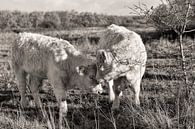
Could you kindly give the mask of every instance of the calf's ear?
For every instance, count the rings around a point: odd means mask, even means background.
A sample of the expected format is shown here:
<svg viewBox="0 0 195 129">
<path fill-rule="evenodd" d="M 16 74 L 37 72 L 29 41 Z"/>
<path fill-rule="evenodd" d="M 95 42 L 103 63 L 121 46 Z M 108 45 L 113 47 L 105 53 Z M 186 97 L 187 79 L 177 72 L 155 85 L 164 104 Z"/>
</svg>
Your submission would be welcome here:
<svg viewBox="0 0 195 129">
<path fill-rule="evenodd" d="M 96 54 L 96 59 L 97 57 L 98 62 L 104 63 L 111 64 L 112 60 L 112 53 L 105 51 L 107 50 L 101 49 L 99 50 L 98 50 Z"/>
<path fill-rule="evenodd" d="M 96 52 L 96 56 L 99 62 L 100 61 L 101 62 L 106 60 L 106 51 L 102 49 L 101 49 Z"/>
<path fill-rule="evenodd" d="M 85 75 L 87 71 L 86 72 L 86 67 L 84 66 L 78 66 L 76 67 L 76 71 L 80 76 L 84 76 Z"/>
</svg>

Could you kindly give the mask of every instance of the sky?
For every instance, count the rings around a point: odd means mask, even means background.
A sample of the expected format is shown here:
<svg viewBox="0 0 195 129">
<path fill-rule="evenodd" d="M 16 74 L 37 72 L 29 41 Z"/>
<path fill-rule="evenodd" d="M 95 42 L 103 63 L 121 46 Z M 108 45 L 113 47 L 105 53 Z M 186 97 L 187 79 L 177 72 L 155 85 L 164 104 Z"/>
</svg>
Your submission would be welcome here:
<svg viewBox="0 0 195 129">
<path fill-rule="evenodd" d="M 155 6 L 159 5 L 160 1 L 161 0 L 0 0 L 0 10 L 12 10 L 29 11 L 27 12 L 36 11 L 62 11 L 69 11 L 74 10 L 80 12 L 95 12 L 100 14 L 117 15 L 130 15 L 130 11 L 132 11 L 127 7 L 133 7 L 134 4 L 143 3 L 147 5 L 148 7 Z"/>
</svg>

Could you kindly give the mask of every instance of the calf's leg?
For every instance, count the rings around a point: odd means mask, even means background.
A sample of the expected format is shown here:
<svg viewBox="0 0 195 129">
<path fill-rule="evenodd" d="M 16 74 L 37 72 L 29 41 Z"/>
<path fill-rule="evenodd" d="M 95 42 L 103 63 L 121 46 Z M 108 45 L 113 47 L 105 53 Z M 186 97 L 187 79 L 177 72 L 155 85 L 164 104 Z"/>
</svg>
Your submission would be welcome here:
<svg viewBox="0 0 195 129">
<path fill-rule="evenodd" d="M 35 103 L 37 107 L 41 108 L 41 104 L 42 105 L 39 93 L 39 87 L 40 87 L 42 83 L 42 79 L 39 78 L 35 76 L 31 75 L 30 76 L 29 80 L 30 84 L 30 89 L 32 93 Z"/>
<path fill-rule="evenodd" d="M 62 78 L 53 78 L 51 81 L 51 83 L 53 87 L 55 96 L 59 104 L 60 110 L 61 111 L 66 114 L 68 110 L 66 102 L 67 95 L 66 92 L 64 85 L 61 79 Z"/>
<path fill-rule="evenodd" d="M 118 83 L 115 84 L 114 80 L 111 80 L 107 82 L 109 87 L 109 101 L 113 102 L 112 103 L 112 110 L 117 109 L 119 108 L 120 102 L 120 95 L 119 97 L 120 91 L 118 89 Z"/>
<path fill-rule="evenodd" d="M 25 71 L 18 69 L 19 70 L 15 70 L 15 74 L 17 81 L 18 90 L 19 90 L 21 96 L 21 100 L 19 101 L 21 101 L 21 105 L 23 108 L 27 107 L 28 103 L 26 97 L 25 98 L 26 88 L 26 75 Z"/>
<path fill-rule="evenodd" d="M 140 87 L 141 79 L 138 80 L 137 79 L 133 85 L 134 93 L 134 100 L 136 105 L 140 105 L 139 95 L 140 93 Z"/>
<path fill-rule="evenodd" d="M 135 70 L 133 74 L 133 71 L 132 73 L 128 73 L 126 76 L 127 80 L 130 84 L 130 86 L 131 86 L 134 93 L 134 100 L 136 105 L 140 105 L 139 94 L 140 94 L 140 90 L 141 80 L 142 76 L 140 74 L 136 74 Z"/>
<path fill-rule="evenodd" d="M 51 129 L 52 129 L 52 125 L 49 119 L 49 115 L 48 117 L 46 110 L 43 108 L 43 105 L 40 98 L 39 91 L 39 87 L 40 87 L 42 83 L 42 79 L 38 77 L 31 75 L 30 74 L 29 81 L 30 85 L 30 89 L 32 93 L 36 106 L 36 107 L 40 108 L 43 116 L 47 121 L 48 128 Z"/>
<path fill-rule="evenodd" d="M 113 102 L 115 99 L 115 95 L 113 85 L 114 87 L 114 80 L 110 80 L 109 82 L 108 80 L 109 92 L 109 101 Z"/>
<path fill-rule="evenodd" d="M 122 95 L 122 90 L 124 90 L 124 85 L 125 85 L 123 81 L 125 79 L 122 77 L 120 77 L 114 80 L 114 90 L 115 98 L 112 105 L 112 109 L 118 109 L 120 105 L 120 98 Z"/>
<path fill-rule="evenodd" d="M 64 85 L 62 80 L 60 76 L 55 75 L 55 77 L 49 76 L 49 80 L 53 87 L 54 91 L 54 93 L 58 102 L 59 106 L 59 129 L 62 129 L 62 121 L 64 115 L 65 117 L 68 111 L 67 103 L 66 98 L 67 97 Z"/>
</svg>

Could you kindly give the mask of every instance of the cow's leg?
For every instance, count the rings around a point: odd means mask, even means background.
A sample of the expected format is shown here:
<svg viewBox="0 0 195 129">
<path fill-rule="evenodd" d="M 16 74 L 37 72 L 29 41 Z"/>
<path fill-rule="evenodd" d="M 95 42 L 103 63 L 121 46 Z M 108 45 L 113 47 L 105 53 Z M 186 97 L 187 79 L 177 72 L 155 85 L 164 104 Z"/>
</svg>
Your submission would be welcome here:
<svg viewBox="0 0 195 129">
<path fill-rule="evenodd" d="M 129 71 L 129 74 L 128 72 L 126 76 L 127 80 L 130 84 L 130 86 L 131 86 L 134 93 L 134 100 L 136 105 L 140 105 L 139 95 L 140 93 L 140 88 L 141 80 L 142 76 L 140 74 L 136 74 L 139 72 L 135 71 L 131 71 L 131 74 Z"/>
<path fill-rule="evenodd" d="M 21 101 L 20 99 L 21 102 L 21 106 L 24 108 L 27 107 L 28 103 L 26 97 L 25 98 L 26 88 L 26 75 L 25 71 L 18 69 L 19 70 L 15 70 L 15 74 L 16 76 L 18 89 L 20 93 L 21 97 Z"/>
<path fill-rule="evenodd" d="M 51 84 L 53 87 L 54 93 L 59 105 L 59 128 L 61 129 L 62 125 L 62 120 L 63 116 L 66 116 L 68 110 L 67 105 L 67 100 L 66 102 L 67 96 L 65 85 L 66 86 L 64 83 L 65 83 L 67 79 L 65 73 L 62 74 L 61 70 L 57 67 L 55 62 L 54 62 L 51 58 L 50 63 L 48 67 L 48 74 L 47 72 L 48 79 Z"/>
<path fill-rule="evenodd" d="M 134 96 L 134 100 L 136 105 L 140 105 L 139 95 L 140 93 L 140 87 L 141 79 L 137 79 L 139 80 L 136 80 L 134 84 L 131 86 L 133 86 L 134 92 L 135 93 Z"/>
<path fill-rule="evenodd" d="M 109 92 L 109 99 L 112 103 L 112 110 L 117 109 L 119 108 L 120 102 L 119 98 L 119 94 L 115 94 L 115 90 L 114 85 L 115 87 L 114 82 L 114 80 L 110 80 L 109 82 L 108 80 Z"/>
<path fill-rule="evenodd" d="M 59 103 L 59 129 L 62 129 L 62 122 L 64 115 L 65 117 L 68 111 L 67 103 L 66 98 L 66 94 L 63 83 L 61 82 L 63 81 L 56 79 L 58 80 L 55 80 L 53 85 L 54 87 L 54 93 Z"/>
<path fill-rule="evenodd" d="M 61 112 L 66 114 L 68 110 L 67 107 L 66 100 L 67 96 L 63 82 L 62 83 L 61 79 L 54 79 L 52 84 L 54 89 L 54 93 L 59 104 L 60 110 Z"/>
<path fill-rule="evenodd" d="M 60 107 L 62 107 L 60 108 L 65 110 L 60 110 L 65 113 L 67 112 L 67 108 L 63 106 L 67 106 L 65 103 L 67 95 L 65 90 L 65 86 L 64 86 L 63 82 L 60 77 L 54 77 L 56 78 L 51 78 L 49 79 L 53 87 L 55 96 L 58 102 Z"/>
<path fill-rule="evenodd" d="M 117 109 L 119 108 L 120 104 L 120 98 L 118 94 L 117 95 L 116 93 L 115 98 L 112 104 L 112 110 Z"/>
<path fill-rule="evenodd" d="M 114 80 L 110 80 L 109 82 L 108 80 L 109 92 L 109 101 L 113 102 L 115 99 L 115 94 L 113 86 L 114 86 Z"/>
<path fill-rule="evenodd" d="M 115 98 L 112 105 L 112 109 L 118 109 L 120 105 L 120 98 L 122 95 L 122 91 L 120 90 L 125 88 L 123 88 L 124 86 L 123 87 L 124 83 L 123 85 L 123 79 L 120 77 L 114 80 L 114 88 Z"/>
<path fill-rule="evenodd" d="M 55 77 L 53 77 L 49 76 L 50 83 L 52 84 L 54 91 L 54 93 L 59 104 L 59 128 L 61 129 L 62 127 L 62 120 L 64 116 L 66 116 L 68 110 L 67 103 L 66 99 L 67 97 L 64 85 L 62 79 L 61 81 L 61 77 L 56 74 Z"/>
<path fill-rule="evenodd" d="M 130 84 L 131 87 L 134 93 L 134 100 L 136 105 L 140 105 L 140 102 L 139 97 L 140 91 L 141 77 L 140 78 L 136 78 L 136 75 L 135 78 L 128 78 L 131 76 L 127 76 L 127 79 Z"/>
<path fill-rule="evenodd" d="M 120 97 L 122 94 L 122 93 L 119 89 L 120 83 L 120 79 L 116 79 L 118 80 L 111 80 L 107 82 L 109 87 L 109 101 L 113 102 L 112 103 L 112 110 L 117 109 L 119 108 L 120 102 Z"/>
<path fill-rule="evenodd" d="M 136 105 L 140 105 L 140 99 L 139 98 L 141 86 L 141 82 L 143 75 L 145 71 L 145 65 L 140 65 L 142 66 L 138 66 L 136 72 L 134 73 L 136 73 L 133 83 L 132 87 L 133 86 L 135 94 L 134 97 L 135 103 Z"/>
<path fill-rule="evenodd" d="M 119 96 L 120 92 L 118 88 L 118 83 L 115 84 L 116 80 L 114 83 L 114 80 L 111 80 L 107 82 L 109 87 L 109 101 L 113 102 L 112 103 L 112 110 L 120 108 L 119 107 L 120 103 L 120 98 L 119 100 L 120 97 Z"/>
<path fill-rule="evenodd" d="M 41 102 L 39 94 L 39 87 L 40 87 L 42 83 L 42 79 L 39 78 L 35 76 L 30 75 L 29 82 L 30 80 L 30 89 L 32 93 L 35 103 L 37 107 L 41 108 L 42 103 Z"/>
<path fill-rule="evenodd" d="M 66 98 L 67 96 L 65 86 L 64 82 L 65 84 L 66 82 L 66 73 L 63 73 L 62 75 L 61 71 L 53 60 L 51 57 L 50 63 L 48 67 L 48 74 L 47 72 L 48 79 L 51 84 L 53 87 L 54 93 L 57 100 L 59 104 L 60 110 L 64 113 L 66 114 L 67 113 L 67 109 Z"/>
<path fill-rule="evenodd" d="M 42 79 L 38 77 L 30 75 L 29 79 L 30 85 L 30 89 L 32 93 L 36 106 L 37 107 L 41 109 L 41 113 L 42 113 L 44 119 L 46 119 L 48 127 L 50 129 L 52 128 L 52 125 L 49 119 L 49 115 L 48 117 L 46 110 L 44 108 L 40 98 L 39 91 L 39 87 L 40 87 L 42 83 Z"/>
</svg>

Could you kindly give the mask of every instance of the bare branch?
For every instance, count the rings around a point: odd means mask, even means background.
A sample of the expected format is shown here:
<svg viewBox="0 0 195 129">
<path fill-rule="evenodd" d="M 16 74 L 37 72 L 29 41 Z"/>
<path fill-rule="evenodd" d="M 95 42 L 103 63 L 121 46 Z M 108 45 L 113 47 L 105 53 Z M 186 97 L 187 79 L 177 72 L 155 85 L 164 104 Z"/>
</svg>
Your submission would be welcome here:
<svg viewBox="0 0 195 129">
<path fill-rule="evenodd" d="M 135 14 L 141 15 L 140 12 L 136 11 L 138 10 L 130 7 L 127 7 L 134 12 L 131 12 Z"/>
<path fill-rule="evenodd" d="M 146 8 L 148 7 L 144 4 L 138 3 L 140 4 L 134 5 L 134 8 L 132 8 L 128 7 L 134 12 L 141 16 L 144 14 L 148 21 L 152 21 L 155 25 L 158 28 L 162 29 L 166 29 L 168 28 L 173 30 L 179 35 L 186 32 L 192 32 L 190 31 L 185 31 L 188 24 L 189 24 L 190 20 L 188 19 L 190 15 L 190 3 L 182 0 L 166 0 L 166 4 L 163 3 L 165 2 L 161 0 L 162 4 L 155 8 L 151 7 L 152 8 Z"/>
<path fill-rule="evenodd" d="M 194 32 L 195 30 L 195 29 L 191 29 L 193 30 L 184 31 L 183 33 L 187 33 Z"/>
<path fill-rule="evenodd" d="M 189 12 L 190 10 L 190 3 L 188 3 L 188 7 L 186 12 L 185 19 L 182 31 L 183 34 L 185 30 L 187 25 Z"/>
</svg>

